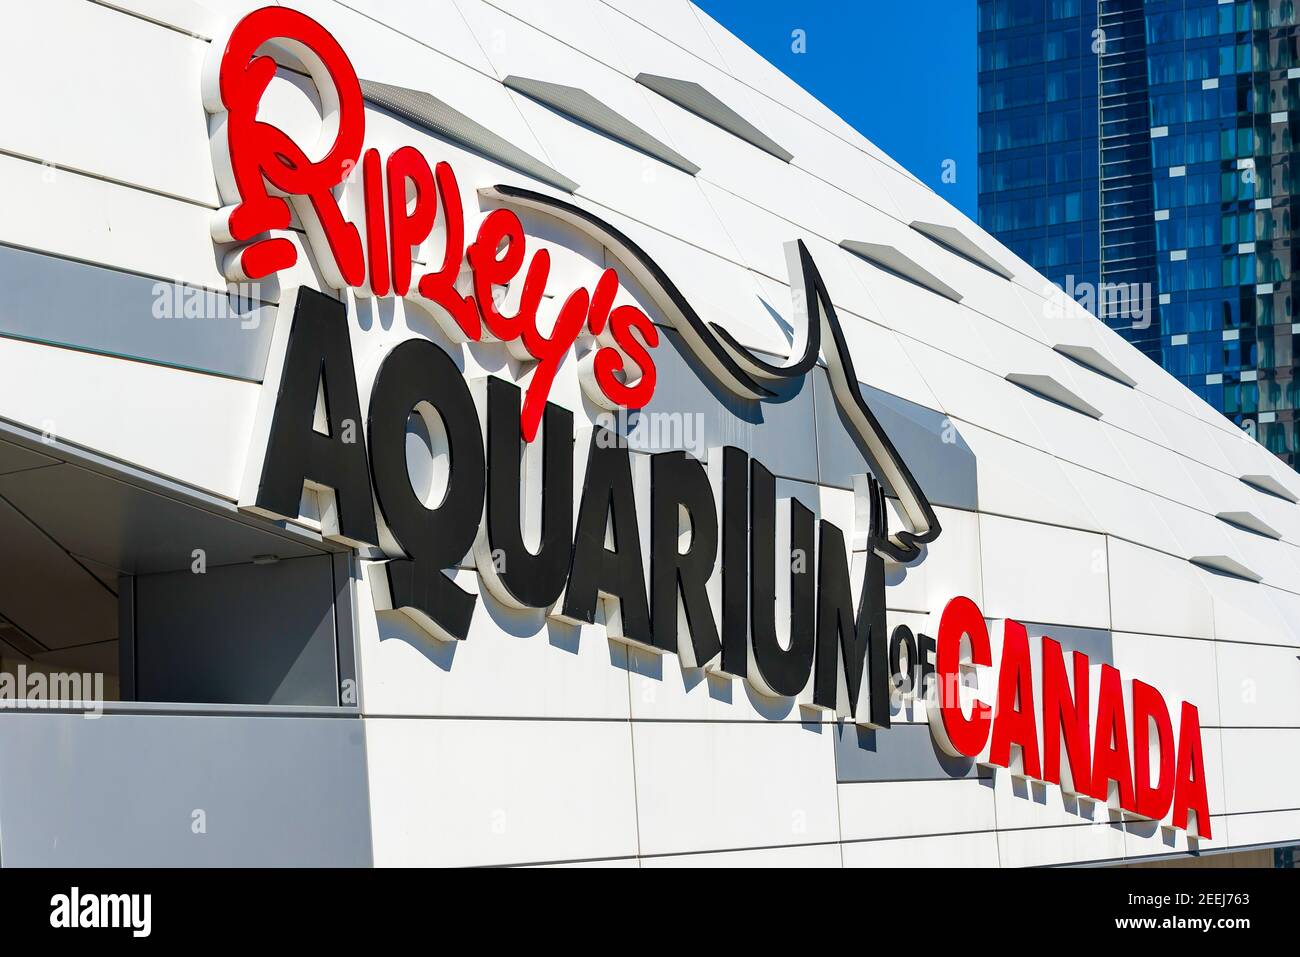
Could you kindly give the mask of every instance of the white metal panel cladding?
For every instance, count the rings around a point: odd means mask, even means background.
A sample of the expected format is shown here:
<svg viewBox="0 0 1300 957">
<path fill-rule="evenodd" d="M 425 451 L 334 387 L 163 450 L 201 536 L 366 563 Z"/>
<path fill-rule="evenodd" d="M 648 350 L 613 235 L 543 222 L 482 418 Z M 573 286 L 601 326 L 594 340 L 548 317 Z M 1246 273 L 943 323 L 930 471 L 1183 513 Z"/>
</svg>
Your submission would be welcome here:
<svg viewBox="0 0 1300 957">
<path fill-rule="evenodd" d="M 366 785 L 366 751 L 360 722 L 354 718 L 207 711 L 176 706 L 128 713 L 107 713 L 93 721 L 78 713 L 7 713 L 0 717 L 0 794 L 6 866 L 46 867 L 309 866 L 355 867 L 371 865 L 370 802 Z M 232 822 L 214 835 L 191 831 L 192 810 L 199 799 L 211 820 Z"/>
<path fill-rule="evenodd" d="M 533 6 L 508 0 L 441 0 L 415 11 L 397 0 L 289 0 L 338 36 L 363 77 L 431 96 L 530 157 L 574 203 L 613 224 L 657 260 L 704 317 L 779 364 L 799 331 L 781 244 L 802 239 L 825 279 L 866 396 L 932 501 L 944 530 L 917 561 L 888 569 L 889 622 L 933 633 L 939 602 L 960 592 L 992 614 L 1033 619 L 1033 629 L 1201 705 L 1215 849 L 1300 839 L 1300 783 L 1295 782 L 1300 633 L 1300 479 L 1072 302 L 1060 302 L 1039 276 L 691 4 L 582 1 Z M 465 643 L 438 643 L 372 601 L 378 566 L 361 562 L 357 613 L 364 743 L 314 729 L 365 793 L 323 807 L 320 827 L 363 829 L 321 852 L 332 862 L 517 864 L 585 860 L 631 863 L 1054 864 L 1165 855 L 1172 849 L 1146 825 L 1098 823 L 1106 810 L 1073 806 L 1053 788 L 1046 806 L 1005 771 L 951 774 L 931 748 L 923 710 L 896 715 L 899 728 L 872 736 L 732 680 L 609 639 L 604 620 L 578 626 L 503 606 L 465 568 L 456 581 L 480 597 Z M 48 418 L 68 440 L 235 502 L 280 288 L 269 283 L 254 297 L 266 321 L 194 320 L 153 312 L 163 289 L 226 290 L 206 229 L 218 204 L 199 83 L 201 65 L 219 25 L 260 5 L 250 0 L 49 1 L 13 11 L 0 38 L 0 241 L 64 287 L 0 317 L 0 415 L 39 432 Z M 685 429 L 675 444 L 702 455 L 723 442 L 753 453 L 818 514 L 852 515 L 851 474 L 862 469 L 821 370 L 784 402 L 753 407 L 721 394 L 702 378 L 646 290 L 631 282 L 619 294 L 663 327 L 660 389 L 639 429 L 670 419 Z M 450 351 L 467 378 L 523 373 L 503 345 L 455 346 L 427 314 L 405 303 L 349 297 L 349 333 L 364 408 L 381 358 L 405 339 L 425 336 Z M 463 144 L 372 110 L 367 144 L 386 154 L 404 144 L 455 164 L 469 223 L 486 213 L 478 188 L 537 183 Z M 512 73 L 586 90 L 699 171 L 691 177 L 505 88 Z M 526 228 L 584 285 L 618 259 L 605 247 L 543 215 L 524 214 Z M 761 148 L 646 88 L 641 73 L 697 84 L 765 137 Z M 961 297 L 942 297 L 839 248 L 845 236 L 892 248 Z M 574 361 L 561 366 L 550 397 L 591 425 Z M 61 37 L 60 83 L 25 84 L 49 35 Z M 299 80 L 276 80 L 274 106 L 301 120 L 311 103 Z M 300 262 L 281 283 L 326 289 L 306 241 L 294 232 Z M 241 861 L 285 860 L 302 850 L 293 831 L 261 857 L 248 848 Z M 267 812 L 292 824 L 299 792 L 282 790 Z M 112 729 L 192 718 L 108 717 Z M 294 750 L 289 718 L 266 745 Z M 243 724 L 209 747 L 228 749 L 249 733 Z"/>
</svg>

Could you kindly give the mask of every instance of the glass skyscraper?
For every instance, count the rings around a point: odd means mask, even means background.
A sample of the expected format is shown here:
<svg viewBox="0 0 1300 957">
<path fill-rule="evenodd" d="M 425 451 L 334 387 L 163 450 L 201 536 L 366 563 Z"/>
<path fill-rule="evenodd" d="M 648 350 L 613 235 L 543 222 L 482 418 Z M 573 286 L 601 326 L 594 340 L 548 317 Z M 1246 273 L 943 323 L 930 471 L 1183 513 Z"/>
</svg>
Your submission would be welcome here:
<svg viewBox="0 0 1300 957">
<path fill-rule="evenodd" d="M 983 226 L 1291 465 L 1297 465 L 1297 388 L 1292 347 L 1300 330 L 1300 306 L 1292 297 L 1292 128 L 1300 95 L 1300 31 L 1294 0 L 980 0 L 980 219 Z"/>
<path fill-rule="evenodd" d="M 1096 282 L 1100 276 L 1099 128 L 1096 56 L 1090 51 L 1097 18 L 1096 0 L 981 0 L 979 12 L 980 224 L 1055 283 Z"/>
</svg>

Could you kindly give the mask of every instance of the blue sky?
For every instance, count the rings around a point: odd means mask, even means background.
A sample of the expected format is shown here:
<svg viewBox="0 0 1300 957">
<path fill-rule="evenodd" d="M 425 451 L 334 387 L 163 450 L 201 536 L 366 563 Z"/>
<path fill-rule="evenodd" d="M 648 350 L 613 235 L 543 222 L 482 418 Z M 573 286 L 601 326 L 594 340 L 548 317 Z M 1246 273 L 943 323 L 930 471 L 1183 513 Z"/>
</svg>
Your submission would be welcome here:
<svg viewBox="0 0 1300 957">
<path fill-rule="evenodd" d="M 940 0 L 936 3 L 890 0 L 694 0 L 704 10 L 828 106 L 953 204 L 975 219 L 977 208 L 977 89 L 975 0 Z M 791 49 L 794 30 L 805 31 L 807 52 L 796 53 Z M 955 160 L 956 182 L 942 182 L 944 160 Z"/>
</svg>

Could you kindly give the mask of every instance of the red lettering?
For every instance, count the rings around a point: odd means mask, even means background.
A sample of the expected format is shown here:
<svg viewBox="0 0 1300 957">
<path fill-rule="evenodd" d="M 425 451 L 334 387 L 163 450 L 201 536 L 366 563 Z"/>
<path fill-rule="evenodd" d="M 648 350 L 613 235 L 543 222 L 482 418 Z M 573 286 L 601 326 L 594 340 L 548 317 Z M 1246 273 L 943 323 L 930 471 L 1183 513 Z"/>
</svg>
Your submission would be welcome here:
<svg viewBox="0 0 1300 957">
<path fill-rule="evenodd" d="M 588 328 L 592 335 L 600 336 L 605 327 L 615 298 L 619 288 L 619 280 L 617 272 L 611 268 L 606 268 L 602 274 L 592 295 L 588 321 Z"/>
<path fill-rule="evenodd" d="M 1072 696 L 1061 644 L 1045 636 L 1042 640 L 1043 722 L 1043 779 L 1049 783 L 1058 784 L 1069 794 L 1087 793 L 1091 791 L 1091 769 L 1089 703 L 1089 658 L 1078 651 L 1072 652 L 1074 682 Z M 1069 764 L 1062 769 L 1060 757 L 1063 739 Z"/>
<path fill-rule="evenodd" d="M 242 281 L 246 279 L 259 279 L 293 265 L 296 261 L 297 251 L 293 243 L 285 238 L 276 237 L 262 240 L 248 245 L 237 253 L 238 268 L 233 275 L 227 269 L 227 278 Z"/>
<path fill-rule="evenodd" d="M 409 145 L 395 150 L 383 164 L 376 149 L 366 150 L 361 166 L 365 235 L 343 217 L 333 192 L 355 167 L 364 145 L 365 106 L 356 72 L 338 43 L 319 23 L 293 10 L 270 6 L 247 15 L 237 23 L 218 59 L 214 53 L 204 74 L 205 106 L 220 119 L 213 139 L 219 187 L 227 205 L 212 231 L 218 242 L 253 242 L 227 257 L 226 272 L 231 279 L 258 279 L 295 264 L 296 248 L 287 237 L 255 237 L 290 226 L 292 201 L 316 251 L 329 250 L 318 262 L 327 282 L 336 288 L 361 287 L 373 296 L 410 294 L 414 251 L 430 237 L 442 208 L 446 235 L 441 267 L 417 280 L 418 296 L 441 311 L 436 316 L 452 339 L 480 341 L 485 324 L 492 338 L 511 345 L 517 357 L 536 359 L 522 414 L 522 434 L 534 438 L 555 376 L 585 326 L 606 340 L 593 352 L 592 373 L 581 375 L 616 407 L 641 408 L 652 398 L 656 377 L 650 350 L 658 345 L 658 332 L 647 315 L 633 305 L 613 306 L 620 284 L 615 270 L 604 269 L 592 294 L 580 287 L 567 298 L 549 335 L 538 329 L 538 314 L 550 272 L 550 252 L 539 248 L 528 263 L 515 315 L 504 316 L 493 293 L 515 281 L 526 261 L 525 233 L 518 216 L 508 208 L 490 211 L 481 222 L 475 242 L 466 250 L 462 197 L 452 168 L 444 161 L 432 169 L 422 153 Z M 315 162 L 281 130 L 257 117 L 259 105 L 278 68 L 275 59 L 260 48 L 288 48 L 310 74 L 325 106 L 324 127 L 334 138 L 323 158 Z M 471 294 L 458 291 L 464 262 L 469 261 Z"/>
<path fill-rule="evenodd" d="M 324 242 L 333 260 L 321 266 L 351 286 L 361 284 L 366 266 L 358 230 L 344 219 L 332 191 L 346 178 L 360 156 L 364 137 L 364 103 L 355 71 L 340 45 L 322 26 L 303 14 L 283 7 L 266 7 L 248 14 L 235 25 L 220 59 L 214 93 L 205 91 L 210 112 L 226 114 L 215 138 L 217 167 L 223 200 L 232 203 L 214 231 L 221 239 L 242 243 L 268 231 L 289 228 L 291 210 L 283 196 L 271 194 L 268 185 L 289 196 L 306 198 L 315 220 L 303 220 L 315 242 Z M 335 128 L 335 139 L 320 161 L 313 161 L 284 131 L 257 117 L 260 102 L 277 69 L 275 60 L 256 51 L 275 38 L 289 40 L 321 91 L 333 87 L 325 128 Z M 241 277 L 257 280 L 294 264 L 297 252 L 287 239 L 275 238 L 256 241 L 237 254 Z"/>
<path fill-rule="evenodd" d="M 1028 638 L 1025 626 L 1008 619 L 1004 626 L 1003 647 L 989 761 L 995 765 L 1011 768 L 1011 746 L 1016 744 L 1020 748 L 1021 768 L 1025 776 L 1040 780 L 1041 776 Z"/>
<path fill-rule="evenodd" d="M 387 235 L 384 219 L 383 176 L 379 151 L 370 148 L 363 157 L 362 172 L 366 221 L 367 254 L 370 268 L 369 283 L 371 294 L 378 297 L 387 296 L 391 289 L 387 250 Z"/>
<path fill-rule="evenodd" d="M 481 337 L 481 322 L 473 300 L 460 294 L 455 288 L 464 256 L 464 221 L 459 186 L 452 168 L 445 162 L 439 162 L 435 169 L 435 179 L 444 214 L 446 236 L 442 267 L 436 272 L 427 274 L 420 279 L 418 289 L 421 295 L 446 311 L 469 341 L 479 341 Z"/>
<path fill-rule="evenodd" d="M 1174 737 L 1167 706 L 1163 698 L 1155 688 L 1135 679 L 1132 686 L 1134 767 L 1134 794 L 1136 813 L 1148 819 L 1161 820 L 1169 810 L 1173 798 L 1174 780 Z M 1157 782 L 1154 786 L 1151 782 L 1151 746 L 1150 735 L 1152 724 L 1155 728 L 1159 760 Z"/>
<path fill-rule="evenodd" d="M 657 347 L 659 339 L 657 329 L 647 315 L 635 306 L 623 305 L 613 310 L 609 318 L 609 329 L 618 347 L 604 346 L 599 349 L 594 360 L 595 380 L 603 394 L 614 403 L 632 409 L 643 408 L 653 395 L 656 382 L 656 369 L 647 349 Z M 638 369 L 641 375 L 629 381 L 618 377 L 626 370 L 625 355 Z M 640 340 L 632 334 L 639 333 Z"/>
<path fill-rule="evenodd" d="M 1176 778 L 1173 797 L 1173 825 L 1198 835 L 1207 840 L 1212 837 L 1207 795 L 1199 718 L 1197 707 L 1183 701 L 1181 711 Z M 1195 813 L 1195 828 L 1189 827 L 1189 812 Z"/>
<path fill-rule="evenodd" d="M 1099 801 L 1109 801 L 1111 781 L 1116 785 L 1120 808 L 1135 811 L 1133 796 L 1133 780 L 1129 757 L 1129 744 L 1120 673 L 1111 665 L 1102 665 L 1099 689 L 1099 699 L 1093 755 L 1093 771 L 1091 795 Z"/>
<path fill-rule="evenodd" d="M 529 353 L 539 360 L 530 380 L 521 411 L 521 436 L 530 443 L 535 437 L 544 412 L 546 400 L 559 367 L 576 339 L 589 315 L 589 295 L 585 288 L 580 287 L 569 296 L 561 309 L 550 338 L 542 335 L 532 323 L 523 329 L 524 343 Z"/>
<path fill-rule="evenodd" d="M 971 650 L 970 663 L 976 666 L 991 666 L 991 649 L 986 625 L 978 606 L 968 597 L 956 597 L 949 601 L 942 612 L 936 642 L 936 675 L 938 682 L 938 715 L 931 712 L 929 722 L 932 734 L 943 749 L 953 756 L 975 757 L 982 751 L 989 735 L 992 709 L 982 702 L 976 701 L 968 718 L 964 712 L 961 702 L 960 690 L 963 637 L 969 640 Z"/>
<path fill-rule="evenodd" d="M 404 298 L 409 291 L 412 271 L 413 250 L 425 241 L 431 232 L 436 218 L 437 202 L 436 187 L 433 174 L 424 156 L 413 147 L 405 146 L 395 151 L 388 159 L 387 168 L 390 231 L 392 244 L 392 283 L 394 294 Z M 413 189 L 414 196 L 408 201 L 407 194 L 408 183 Z"/>
<path fill-rule="evenodd" d="M 549 253 L 544 249 L 538 251 L 530 263 L 521 294 L 519 308 L 513 317 L 506 317 L 499 312 L 494 296 L 495 287 L 508 285 L 520 271 L 526 254 L 525 240 L 522 224 L 515 213 L 505 208 L 491 211 L 480 225 L 476 241 L 468 250 L 467 256 L 474 275 L 474 293 L 483 322 L 494 338 L 504 342 L 519 339 L 527 328 L 536 326 L 536 315 L 549 273 Z M 585 319 L 586 306 L 584 302 L 583 309 Z"/>
</svg>

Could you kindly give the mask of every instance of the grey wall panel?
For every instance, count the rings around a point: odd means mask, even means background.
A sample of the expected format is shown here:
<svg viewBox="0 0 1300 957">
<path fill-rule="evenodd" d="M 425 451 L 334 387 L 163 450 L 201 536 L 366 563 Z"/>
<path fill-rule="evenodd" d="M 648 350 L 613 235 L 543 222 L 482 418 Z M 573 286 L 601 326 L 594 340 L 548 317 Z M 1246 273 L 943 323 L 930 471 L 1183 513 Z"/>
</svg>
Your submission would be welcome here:
<svg viewBox="0 0 1300 957">
<path fill-rule="evenodd" d="M 137 576 L 135 585 L 136 661 L 137 698 L 144 701 L 296 705 L 338 705 L 338 690 L 334 611 L 335 590 L 331 556 L 285 560 L 269 565 L 248 564 L 208 568 L 204 574 L 184 572 Z"/>
<path fill-rule="evenodd" d="M 427 92 L 361 79 L 362 93 L 368 101 L 439 135 L 466 146 L 490 158 L 521 171 L 570 194 L 578 189 L 577 183 L 486 127 Z"/>
<path fill-rule="evenodd" d="M 368 866 L 372 862 L 364 736 L 360 720 L 321 717 L 105 714 L 93 720 L 78 714 L 38 712 L 0 712 L 0 864 L 12 866 Z M 201 812 L 205 832 L 196 833 L 196 812 Z"/>
<path fill-rule="evenodd" d="M 0 286 L 6 293 L 0 300 L 0 335 L 65 346 L 254 381 L 262 380 L 275 316 L 274 306 L 243 300 L 231 300 L 227 294 L 178 286 L 167 282 L 0 245 Z M 187 301 L 192 315 L 185 315 Z"/>
<path fill-rule="evenodd" d="M 1021 622 L 1026 628 L 1031 638 L 1049 636 L 1061 645 L 1064 653 L 1079 652 L 1086 654 L 1094 665 L 1115 663 L 1114 650 L 1114 639 L 1110 631 L 1102 629 L 1062 625 L 1054 623 Z"/>
<path fill-rule="evenodd" d="M 765 134 L 707 89 L 695 82 L 645 73 L 640 73 L 635 80 L 680 106 L 787 163 L 793 159 L 793 154 Z"/>
<path fill-rule="evenodd" d="M 502 81 L 503 85 L 526 95 L 592 128 L 661 160 L 691 175 L 697 174 L 701 168 L 617 112 L 585 90 L 524 77 L 508 76 Z"/>
<path fill-rule="evenodd" d="M 848 239 L 840 240 L 840 246 L 877 266 L 955 302 L 961 302 L 963 295 L 946 283 L 932 272 L 893 246 Z"/>
<path fill-rule="evenodd" d="M 660 327 L 661 341 L 654 354 L 658 379 L 655 394 L 643 411 L 625 416 L 627 441 L 633 450 L 650 452 L 681 447 L 702 458 L 709 448 L 731 445 L 745 449 L 779 477 L 816 483 L 816 446 L 812 387 L 807 377 L 774 388 L 780 391 L 773 399 L 754 403 L 730 393 L 696 362 L 676 331 Z"/>
<path fill-rule="evenodd" d="M 956 427 L 944 414 L 864 384 L 861 388 L 866 401 L 932 505 L 969 509 L 977 508 L 977 475 L 975 455 Z M 819 475 L 822 484 L 851 488 L 853 475 L 872 471 L 853 440 L 848 425 L 842 420 L 823 369 L 817 368 L 811 374 L 815 380 Z"/>
<path fill-rule="evenodd" d="M 1006 380 L 1015 384 L 1035 395 L 1044 398 L 1095 419 L 1100 419 L 1103 413 L 1061 382 L 1049 375 L 1019 372 L 1010 372 L 1005 376 Z"/>
<path fill-rule="evenodd" d="M 909 226 L 931 239 L 1003 278 L 1012 279 L 1014 274 L 1004 266 L 990 253 L 963 231 L 952 225 L 914 221 Z"/>
<path fill-rule="evenodd" d="M 928 724 L 897 724 L 887 730 L 875 730 L 839 721 L 836 726 L 835 757 L 838 783 L 920 780 L 938 780 L 979 777 L 974 760 L 952 758 L 940 752 L 931 741 L 931 733 Z"/>
</svg>

